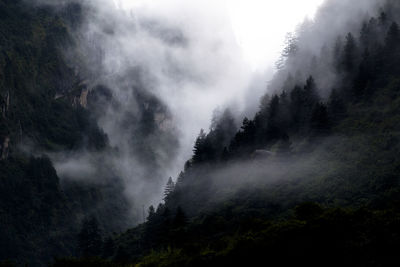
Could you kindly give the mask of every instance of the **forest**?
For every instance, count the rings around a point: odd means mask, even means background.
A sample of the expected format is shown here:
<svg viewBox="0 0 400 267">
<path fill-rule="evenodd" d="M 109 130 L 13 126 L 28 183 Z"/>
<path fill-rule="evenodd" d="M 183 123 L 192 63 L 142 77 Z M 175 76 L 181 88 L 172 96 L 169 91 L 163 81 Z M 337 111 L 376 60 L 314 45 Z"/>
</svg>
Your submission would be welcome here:
<svg viewBox="0 0 400 267">
<path fill-rule="evenodd" d="M 215 112 L 208 129 L 200 129 L 191 154 L 177 177 L 170 177 L 165 185 L 161 203 L 145 207 L 144 220 L 134 219 L 129 212 L 130 200 L 124 193 L 124 180 L 113 160 L 120 160 L 124 150 L 115 146 L 100 125 L 102 112 L 108 108 L 123 109 L 107 85 L 97 84 L 92 90 L 86 80 L 99 74 L 83 66 L 93 63 L 79 57 L 73 63 L 62 51 L 85 53 L 79 47 L 83 39 L 75 33 L 85 19 L 86 5 L 70 0 L 57 9 L 51 5 L 33 5 L 21 0 L 0 0 L 0 266 L 215 266 L 265 266 L 269 265 L 346 266 L 396 266 L 400 264 L 397 254 L 400 243 L 400 28 L 400 3 L 395 0 L 382 0 L 369 12 L 342 28 L 340 32 L 325 33 L 329 18 L 319 15 L 313 22 L 305 21 L 287 40 L 273 77 L 259 103 L 257 112 L 251 117 L 241 117 L 239 126 L 237 114 L 228 108 Z M 171 116 L 167 106 L 154 94 L 147 92 L 142 80 L 132 86 L 139 115 L 127 112 L 123 117 L 121 127 L 129 128 L 132 150 L 141 155 L 139 162 L 149 180 L 158 175 L 170 176 L 161 171 L 163 166 L 156 156 L 170 150 L 173 156 L 178 142 L 178 131 L 159 122 L 160 115 L 167 123 Z M 68 157 L 78 157 L 88 151 L 97 156 L 89 159 L 96 167 L 96 171 L 86 180 L 60 178 L 57 162 L 67 161 Z M 343 8 L 340 1 L 330 0 L 320 12 Z M 310 48 L 313 44 L 319 48 L 317 53 Z"/>
</svg>

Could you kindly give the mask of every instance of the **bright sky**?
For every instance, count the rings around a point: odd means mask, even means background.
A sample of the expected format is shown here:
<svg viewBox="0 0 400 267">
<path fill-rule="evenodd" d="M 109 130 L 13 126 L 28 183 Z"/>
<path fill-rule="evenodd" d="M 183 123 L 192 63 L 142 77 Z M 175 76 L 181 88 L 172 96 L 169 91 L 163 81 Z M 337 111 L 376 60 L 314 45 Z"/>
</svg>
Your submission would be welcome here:
<svg viewBox="0 0 400 267">
<path fill-rule="evenodd" d="M 227 0 L 229 10 L 233 28 L 240 46 L 241 46 L 246 59 L 254 68 L 263 67 L 266 63 L 269 64 L 276 59 L 282 49 L 283 42 L 287 33 L 295 30 L 296 26 L 300 23 L 307 17 L 312 19 L 318 7 L 324 0 L 307 0 L 303 1 L 295 0 Z"/>
<path fill-rule="evenodd" d="M 239 45 L 242 49 L 245 60 L 251 65 L 253 69 L 262 69 L 272 65 L 278 59 L 286 34 L 295 30 L 296 26 L 307 17 L 312 19 L 318 7 L 324 0 L 306 0 L 302 1 L 296 0 L 215 0 L 213 1 L 204 1 L 206 8 L 225 8 L 229 14 L 233 30 Z M 170 4 L 175 1 L 159 0 L 113 0 L 118 7 L 122 9 L 132 9 L 143 6 L 157 7 L 164 5 L 168 2 Z"/>
</svg>

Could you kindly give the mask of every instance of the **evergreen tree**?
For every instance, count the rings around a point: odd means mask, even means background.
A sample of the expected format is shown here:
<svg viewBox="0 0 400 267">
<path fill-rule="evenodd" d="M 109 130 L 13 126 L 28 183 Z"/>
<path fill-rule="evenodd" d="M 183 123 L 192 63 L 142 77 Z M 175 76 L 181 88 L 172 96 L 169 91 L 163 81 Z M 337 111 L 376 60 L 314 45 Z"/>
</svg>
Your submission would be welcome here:
<svg viewBox="0 0 400 267">
<path fill-rule="evenodd" d="M 398 47 L 400 43 L 400 32 L 398 24 L 395 22 L 393 22 L 390 27 L 385 40 L 386 48 L 392 52 L 399 49 Z"/>
<path fill-rule="evenodd" d="M 342 60 L 343 68 L 347 74 L 351 74 L 354 69 L 356 65 L 357 55 L 357 47 L 355 39 L 351 32 L 346 37 L 346 43 L 343 50 L 343 58 Z"/>
<path fill-rule="evenodd" d="M 342 65 L 341 58 L 342 60 L 343 48 L 343 41 L 341 36 L 338 36 L 334 45 L 333 50 L 333 66 L 334 68 L 338 73 L 341 72 Z"/>
<path fill-rule="evenodd" d="M 235 134 L 237 129 L 233 116 L 227 108 L 223 113 L 213 120 L 212 126 L 209 133 L 206 138 L 206 143 L 208 146 L 208 151 L 207 160 L 212 161 L 216 161 L 221 159 L 224 148 L 229 145 L 230 142 Z"/>
<path fill-rule="evenodd" d="M 194 153 L 192 159 L 194 163 L 199 163 L 204 161 L 205 159 L 206 134 L 202 128 L 195 142 L 193 153 Z"/>
<path fill-rule="evenodd" d="M 295 86 L 293 90 L 292 90 L 290 94 L 291 100 L 290 108 L 292 119 L 292 123 L 291 127 L 293 131 L 298 131 L 302 125 L 305 116 L 304 111 L 304 102 L 305 104 L 304 98 L 304 94 L 302 88 L 299 86 Z"/>
<path fill-rule="evenodd" d="M 283 132 L 288 132 L 291 124 L 292 123 L 291 119 L 290 108 L 290 100 L 288 94 L 284 90 L 279 97 L 279 107 L 278 118 L 277 120 L 279 124 L 280 131 Z"/>
<path fill-rule="evenodd" d="M 155 210 L 153 206 L 154 205 L 151 205 L 148 210 L 147 222 L 148 221 L 152 221 L 155 217 L 156 215 Z"/>
<path fill-rule="evenodd" d="M 328 115 L 327 108 L 324 104 L 320 103 L 318 103 L 314 108 L 311 118 L 311 122 L 310 123 L 311 129 L 314 134 L 326 134 L 330 127 L 330 123 Z"/>
<path fill-rule="evenodd" d="M 278 114 L 279 116 L 280 102 L 279 98 L 276 94 L 272 99 L 270 103 L 268 113 L 267 130 L 267 134 L 265 142 L 267 142 L 272 139 L 278 138 L 280 133 L 279 124 L 279 119 Z"/>
<path fill-rule="evenodd" d="M 306 86 L 305 84 L 304 88 L 305 106 L 306 104 L 309 108 L 313 108 L 313 107 L 319 100 L 318 90 L 314 79 L 312 76 L 309 76 L 309 77 L 306 82 Z"/>
<path fill-rule="evenodd" d="M 285 46 L 282 53 L 280 58 L 279 59 L 276 63 L 276 67 L 280 70 L 284 68 L 288 59 L 293 58 L 296 54 L 299 48 L 298 47 L 298 40 L 296 36 L 292 33 L 288 33 L 286 36 L 285 42 Z"/>
<path fill-rule="evenodd" d="M 362 57 L 362 60 L 360 64 L 357 76 L 355 79 L 354 86 L 354 94 L 355 100 L 357 100 L 366 93 L 372 93 L 370 92 L 366 92 L 367 87 L 371 81 L 373 77 L 374 73 L 373 69 L 373 65 L 370 54 L 368 49 L 366 49 Z"/>
<path fill-rule="evenodd" d="M 379 16 L 379 22 L 381 26 L 386 26 L 388 22 L 388 18 L 386 13 L 382 11 Z"/>
<path fill-rule="evenodd" d="M 169 178 L 166 185 L 164 192 L 164 200 L 166 203 L 174 190 L 175 186 L 175 185 L 172 179 L 172 177 L 169 177 Z"/>
<path fill-rule="evenodd" d="M 175 228 L 181 228 L 185 226 L 187 222 L 187 219 L 185 214 L 183 210 L 180 206 L 178 206 L 173 222 L 174 229 Z"/>
</svg>

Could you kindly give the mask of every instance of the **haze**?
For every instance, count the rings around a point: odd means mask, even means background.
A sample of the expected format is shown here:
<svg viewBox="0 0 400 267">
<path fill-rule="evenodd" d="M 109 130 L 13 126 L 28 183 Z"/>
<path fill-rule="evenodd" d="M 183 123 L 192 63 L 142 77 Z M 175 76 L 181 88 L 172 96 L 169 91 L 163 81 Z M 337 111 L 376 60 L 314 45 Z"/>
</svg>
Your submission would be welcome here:
<svg viewBox="0 0 400 267">
<path fill-rule="evenodd" d="M 220 14 L 228 17 L 238 44 L 241 48 L 243 57 L 246 63 L 254 70 L 260 71 L 273 66 L 279 55 L 286 34 L 295 30 L 296 26 L 306 18 L 312 19 L 323 0 L 309 0 L 305 1 L 283 0 L 279 1 L 269 0 L 205 0 L 201 1 L 195 0 L 190 1 L 172 0 L 113 0 L 115 4 L 118 8 L 132 11 L 139 9 L 149 12 L 160 12 L 160 9 L 169 12 L 173 11 L 178 12 L 189 7 L 207 12 Z"/>
</svg>

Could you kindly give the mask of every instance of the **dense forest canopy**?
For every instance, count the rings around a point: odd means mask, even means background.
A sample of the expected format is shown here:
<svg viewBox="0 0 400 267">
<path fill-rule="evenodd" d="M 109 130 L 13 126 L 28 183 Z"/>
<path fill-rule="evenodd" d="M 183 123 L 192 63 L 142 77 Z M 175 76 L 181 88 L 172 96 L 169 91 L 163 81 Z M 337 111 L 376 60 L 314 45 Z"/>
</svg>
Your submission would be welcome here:
<svg viewBox="0 0 400 267">
<path fill-rule="evenodd" d="M 0 0 L 0 266 L 28 265 L 33 266 L 255 266 L 261 262 L 273 265 L 306 264 L 310 266 L 395 266 L 399 264 L 396 254 L 399 247 L 400 162 L 398 155 L 400 143 L 400 3 L 395 0 L 367 1 L 360 3 L 344 0 L 328 0 L 321 7 L 314 20 L 307 20 L 288 36 L 274 76 L 266 88 L 256 113 L 246 117 L 231 106 L 215 110 L 209 129 L 199 129 L 190 157 L 176 178 L 169 174 L 175 167 L 183 137 L 174 109 L 155 87 L 161 81 L 171 85 L 190 83 L 199 79 L 191 68 L 187 73 L 197 77 L 184 77 L 180 64 L 168 62 L 170 80 L 152 80 L 152 69 L 138 64 L 113 71 L 108 42 L 126 30 L 117 26 L 119 20 L 102 21 L 106 7 L 99 16 L 91 1 L 62 1 L 56 3 L 45 1 Z M 147 19 L 140 22 L 146 37 L 155 39 L 164 45 L 168 60 L 173 61 L 173 52 L 188 49 L 192 40 L 176 27 Z M 125 50 L 121 40 L 115 43 L 115 50 Z M 161 200 L 159 204 L 145 207 L 155 199 Z M 158 189 L 165 179 L 164 193 Z M 133 22 L 129 26 L 139 32 Z"/>
</svg>

